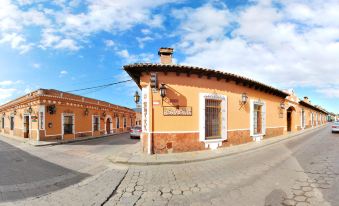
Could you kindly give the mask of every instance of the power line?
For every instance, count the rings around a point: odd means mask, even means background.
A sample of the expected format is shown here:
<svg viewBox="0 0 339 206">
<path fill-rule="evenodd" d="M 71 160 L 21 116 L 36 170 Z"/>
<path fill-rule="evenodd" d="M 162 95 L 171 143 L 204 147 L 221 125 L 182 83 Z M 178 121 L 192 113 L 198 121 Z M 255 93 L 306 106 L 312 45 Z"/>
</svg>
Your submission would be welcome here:
<svg viewBox="0 0 339 206">
<path fill-rule="evenodd" d="M 74 92 L 75 92 L 87 90 L 94 89 L 103 88 L 111 86 L 118 84 L 125 83 L 133 80 L 131 79 L 127 80 L 111 83 L 109 84 L 102 85 L 91 87 L 81 89 L 66 91 L 67 92 L 71 92 L 69 93 Z"/>
</svg>

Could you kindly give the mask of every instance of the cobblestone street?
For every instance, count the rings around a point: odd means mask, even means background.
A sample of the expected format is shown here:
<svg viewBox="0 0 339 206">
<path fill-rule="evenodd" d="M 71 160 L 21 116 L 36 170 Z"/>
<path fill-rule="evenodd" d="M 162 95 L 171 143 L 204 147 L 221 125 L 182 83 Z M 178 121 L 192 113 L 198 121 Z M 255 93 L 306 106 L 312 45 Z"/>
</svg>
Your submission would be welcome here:
<svg viewBox="0 0 339 206">
<path fill-rule="evenodd" d="M 325 128 L 309 135 L 305 135 L 265 148 L 235 156 L 202 162 L 177 165 L 151 166 L 142 167 L 136 166 L 131 167 L 115 194 L 105 205 L 226 205 L 273 205 L 339 205 L 338 196 L 339 165 L 335 158 L 339 155 L 339 136 L 335 134 L 330 134 L 329 129 Z"/>
<path fill-rule="evenodd" d="M 336 158 L 339 154 L 339 135 L 330 133 L 328 126 L 315 131 L 294 137 L 274 144 L 227 157 L 211 160 L 185 164 L 142 166 L 131 166 L 115 164 L 107 164 L 107 169 L 103 170 L 98 174 L 90 177 L 81 182 L 60 190 L 43 195 L 13 202 L 5 202 L 0 205 L 104 205 L 108 206 L 113 205 L 247 205 L 269 206 L 280 205 L 284 206 L 293 205 L 312 205 L 316 206 L 339 205 L 339 165 Z"/>
</svg>

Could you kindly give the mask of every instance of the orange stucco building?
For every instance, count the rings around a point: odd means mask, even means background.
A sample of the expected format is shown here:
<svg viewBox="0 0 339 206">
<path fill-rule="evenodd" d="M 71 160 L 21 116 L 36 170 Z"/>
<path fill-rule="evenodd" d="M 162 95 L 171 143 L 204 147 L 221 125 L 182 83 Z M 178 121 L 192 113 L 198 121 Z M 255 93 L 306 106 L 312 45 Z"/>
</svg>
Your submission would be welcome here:
<svg viewBox="0 0 339 206">
<path fill-rule="evenodd" d="M 27 138 L 38 141 L 57 140 L 66 140 L 75 139 L 80 137 L 93 136 L 95 137 L 109 134 L 127 132 L 135 123 L 135 112 L 128 108 L 101 101 L 55 90 L 40 89 L 0 106 L 0 134 L 3 135 Z"/>
<path fill-rule="evenodd" d="M 259 141 L 266 138 L 282 135 L 288 132 L 300 130 L 321 125 L 326 122 L 326 111 L 313 105 L 306 99 L 301 101 L 290 91 L 282 91 L 254 80 L 229 73 L 196 67 L 172 64 L 173 48 L 160 48 L 159 53 L 161 64 L 133 64 L 124 66 L 125 71 L 132 77 L 142 91 L 141 99 L 142 109 L 142 143 L 144 152 L 149 154 L 160 153 L 182 152 L 216 148 L 240 144 L 252 141 Z"/>
</svg>

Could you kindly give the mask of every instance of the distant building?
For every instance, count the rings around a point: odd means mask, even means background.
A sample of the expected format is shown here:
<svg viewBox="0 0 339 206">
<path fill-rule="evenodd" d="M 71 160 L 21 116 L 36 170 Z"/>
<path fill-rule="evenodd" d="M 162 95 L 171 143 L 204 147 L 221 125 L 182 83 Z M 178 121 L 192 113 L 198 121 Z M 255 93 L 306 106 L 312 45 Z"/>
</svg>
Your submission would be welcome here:
<svg viewBox="0 0 339 206">
<path fill-rule="evenodd" d="M 141 139 L 143 151 L 150 154 L 193 151 L 230 146 L 277 136 L 292 132 L 322 125 L 326 123 L 326 111 L 311 104 L 307 98 L 301 100 L 296 97 L 293 91 L 283 91 L 251 79 L 225 72 L 191 66 L 177 65 L 172 63 L 173 48 L 160 48 L 159 53 L 161 64 L 133 64 L 124 66 L 124 70 L 131 76 L 142 91 L 141 99 L 142 111 L 142 135 Z"/>
<path fill-rule="evenodd" d="M 55 90 L 40 89 L 0 106 L 0 134 L 25 138 L 29 138 L 33 140 L 64 140 L 75 139 L 79 137 L 109 135 L 109 134 L 127 132 L 135 123 L 136 116 L 134 111 L 128 108 L 112 104 L 102 101 L 72 94 Z"/>
<path fill-rule="evenodd" d="M 142 110 L 141 109 L 143 108 L 139 107 L 134 109 L 136 115 L 135 124 L 137 126 L 141 126 L 142 122 L 142 118 L 141 113 Z"/>
</svg>

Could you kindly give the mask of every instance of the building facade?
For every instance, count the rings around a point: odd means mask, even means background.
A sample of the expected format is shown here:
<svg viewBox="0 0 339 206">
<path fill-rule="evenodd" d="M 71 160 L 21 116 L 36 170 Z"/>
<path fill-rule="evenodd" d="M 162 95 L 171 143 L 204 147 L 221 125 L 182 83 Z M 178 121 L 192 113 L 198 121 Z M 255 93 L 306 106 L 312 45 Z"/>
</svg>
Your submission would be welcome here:
<svg viewBox="0 0 339 206">
<path fill-rule="evenodd" d="M 193 151 L 207 149 L 213 149 L 250 142 L 281 135 L 286 133 L 305 129 L 323 124 L 327 121 L 322 117 L 326 116 L 326 112 L 314 106 L 305 100 L 301 101 L 292 93 L 280 90 L 250 79 L 229 73 L 196 67 L 177 65 L 172 63 L 173 48 L 160 48 L 159 53 L 161 64 L 135 64 L 127 65 L 123 68 L 134 80 L 142 91 L 141 99 L 142 109 L 142 143 L 144 152 L 150 154 Z"/>
<path fill-rule="evenodd" d="M 109 135 L 110 134 L 127 132 L 135 123 L 135 112 L 128 108 L 93 99 L 80 96 L 55 90 L 40 89 L 24 96 L 0 106 L 0 134 L 3 135 L 27 138 L 38 141 L 59 140 L 66 140 L 75 139 L 80 137 Z"/>
</svg>

